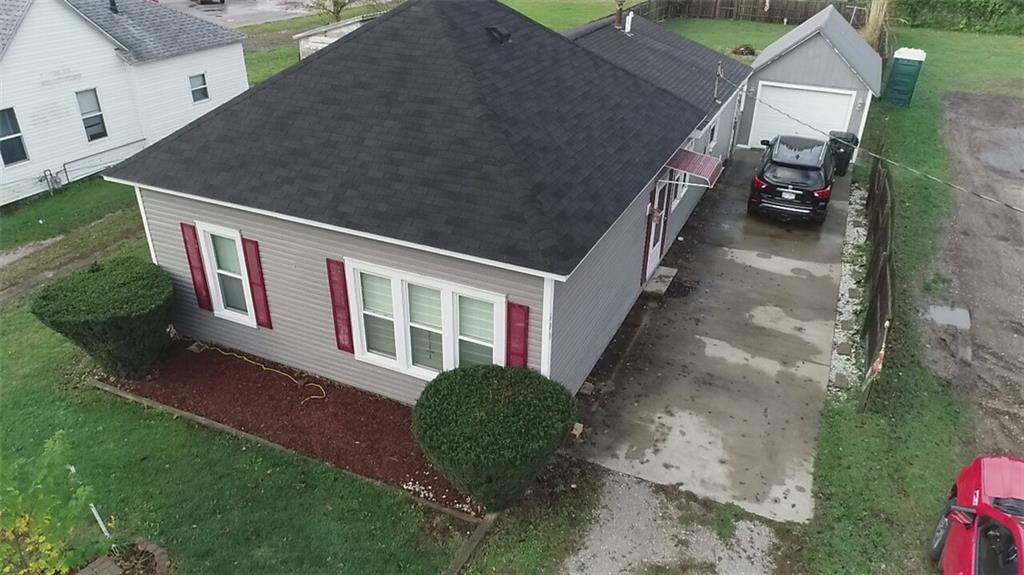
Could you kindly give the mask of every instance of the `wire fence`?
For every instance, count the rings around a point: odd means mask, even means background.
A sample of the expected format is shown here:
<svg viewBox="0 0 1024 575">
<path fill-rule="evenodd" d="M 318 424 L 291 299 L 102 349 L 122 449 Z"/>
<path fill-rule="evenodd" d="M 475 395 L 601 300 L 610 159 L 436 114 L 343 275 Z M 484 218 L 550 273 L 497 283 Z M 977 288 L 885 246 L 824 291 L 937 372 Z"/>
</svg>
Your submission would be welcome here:
<svg viewBox="0 0 1024 575">
<path fill-rule="evenodd" d="M 634 12 L 648 20 L 657 21 L 678 17 L 737 20 L 778 23 L 799 24 L 831 4 L 856 27 L 862 26 L 866 20 L 869 0 L 646 0 L 631 7 Z"/>
</svg>

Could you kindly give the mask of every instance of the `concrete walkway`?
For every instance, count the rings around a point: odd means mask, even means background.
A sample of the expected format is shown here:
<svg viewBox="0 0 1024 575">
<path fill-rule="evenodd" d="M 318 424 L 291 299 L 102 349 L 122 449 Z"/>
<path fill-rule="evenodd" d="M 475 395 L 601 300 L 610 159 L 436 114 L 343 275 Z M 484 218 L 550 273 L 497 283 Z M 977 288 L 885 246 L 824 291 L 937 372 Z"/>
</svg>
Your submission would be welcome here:
<svg viewBox="0 0 1024 575">
<path fill-rule="evenodd" d="M 707 193 L 663 263 L 680 271 L 663 301 L 634 312 L 646 315 L 634 343 L 611 381 L 595 381 L 595 393 L 584 401 L 585 440 L 576 446 L 577 455 L 614 470 L 661 484 L 672 484 L 719 502 L 733 502 L 747 510 L 775 520 L 807 522 L 813 514 L 812 473 L 819 419 L 827 387 L 849 182 L 838 181 L 827 221 L 820 227 L 747 217 L 745 200 L 757 153 L 739 153 L 716 189 Z"/>
</svg>

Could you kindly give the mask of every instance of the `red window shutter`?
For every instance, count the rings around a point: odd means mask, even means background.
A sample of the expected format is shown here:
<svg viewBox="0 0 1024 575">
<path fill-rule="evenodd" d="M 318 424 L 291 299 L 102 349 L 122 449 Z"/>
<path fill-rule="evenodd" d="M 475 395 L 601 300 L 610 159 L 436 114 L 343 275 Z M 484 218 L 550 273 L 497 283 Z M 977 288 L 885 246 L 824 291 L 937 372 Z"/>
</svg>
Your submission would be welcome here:
<svg viewBox="0 0 1024 575">
<path fill-rule="evenodd" d="M 203 309 L 212 311 L 213 307 L 202 258 L 196 227 L 187 223 L 181 223 L 180 225 L 194 289 L 198 306 Z"/>
<path fill-rule="evenodd" d="M 264 276 L 262 267 L 258 241 L 246 238 L 242 238 L 242 245 L 248 276 L 256 321 L 259 327 L 272 328 L 272 324 L 264 280 Z"/>
<path fill-rule="evenodd" d="M 330 291 L 336 339 L 338 350 L 354 353 L 354 347 L 346 278 L 344 265 L 342 261 L 327 259 L 327 272 Z"/>
<path fill-rule="evenodd" d="M 528 332 L 529 307 L 524 305 L 508 302 L 507 307 L 507 313 L 506 366 L 527 368 Z"/>
</svg>

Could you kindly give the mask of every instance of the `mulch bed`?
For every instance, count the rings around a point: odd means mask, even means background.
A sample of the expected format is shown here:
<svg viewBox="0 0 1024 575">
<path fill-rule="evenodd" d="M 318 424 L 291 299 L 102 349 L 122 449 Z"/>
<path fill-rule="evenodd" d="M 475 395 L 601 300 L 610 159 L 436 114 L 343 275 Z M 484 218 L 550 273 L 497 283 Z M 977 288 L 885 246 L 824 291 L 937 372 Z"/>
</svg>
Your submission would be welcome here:
<svg viewBox="0 0 1024 575">
<path fill-rule="evenodd" d="M 387 398 L 318 378 L 254 357 L 238 354 L 269 367 L 289 374 L 300 381 L 301 385 L 278 373 L 266 370 L 243 359 L 208 348 L 197 353 L 188 349 L 189 342 L 177 342 L 168 351 L 153 375 L 141 380 L 107 377 L 105 382 L 132 393 L 222 423 L 365 477 L 395 486 L 421 498 L 464 512 L 481 515 L 479 506 L 457 491 L 427 460 L 413 437 L 411 428 L 412 408 Z"/>
</svg>

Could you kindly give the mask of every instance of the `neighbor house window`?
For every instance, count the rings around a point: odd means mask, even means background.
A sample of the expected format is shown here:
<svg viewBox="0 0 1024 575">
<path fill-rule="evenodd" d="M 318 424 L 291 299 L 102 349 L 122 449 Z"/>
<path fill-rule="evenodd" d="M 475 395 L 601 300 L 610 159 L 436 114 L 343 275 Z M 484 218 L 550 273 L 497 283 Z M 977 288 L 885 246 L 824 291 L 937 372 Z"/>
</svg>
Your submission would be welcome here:
<svg viewBox="0 0 1024 575">
<path fill-rule="evenodd" d="M 13 108 L 0 110 L 0 157 L 4 165 L 11 165 L 28 159 L 23 137 Z"/>
<path fill-rule="evenodd" d="M 93 141 L 107 136 L 107 133 L 103 116 L 98 99 L 97 93 L 95 89 L 91 89 L 76 93 L 77 100 L 88 141 Z"/>
<path fill-rule="evenodd" d="M 197 74 L 189 77 L 189 81 L 192 99 L 195 103 L 210 99 L 205 74 Z"/>
<path fill-rule="evenodd" d="M 505 297 L 373 265 L 352 262 L 346 269 L 349 274 L 350 300 L 357 303 L 355 327 L 356 355 L 366 361 L 399 370 L 428 380 L 438 373 L 462 365 L 489 364 L 504 364 Z"/>
<path fill-rule="evenodd" d="M 249 282 L 242 247 L 240 231 L 207 224 L 197 223 L 203 259 L 210 279 L 212 297 L 215 315 L 249 325 L 256 325 Z"/>
</svg>

